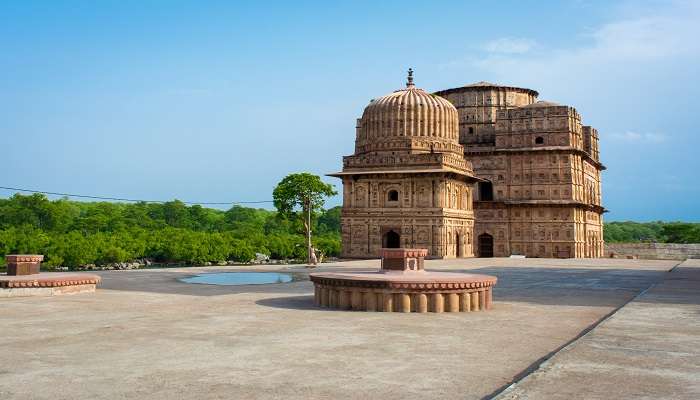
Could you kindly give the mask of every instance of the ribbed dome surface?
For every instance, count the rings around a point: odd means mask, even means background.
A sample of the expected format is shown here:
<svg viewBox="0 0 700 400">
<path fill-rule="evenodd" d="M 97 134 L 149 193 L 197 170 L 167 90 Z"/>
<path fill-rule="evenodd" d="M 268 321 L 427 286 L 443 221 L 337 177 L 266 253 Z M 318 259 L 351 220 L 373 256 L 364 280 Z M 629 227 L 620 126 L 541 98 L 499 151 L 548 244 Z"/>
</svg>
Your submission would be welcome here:
<svg viewBox="0 0 700 400">
<path fill-rule="evenodd" d="M 356 145 L 356 154 L 380 151 L 401 151 L 418 152 L 435 151 L 462 152 L 458 139 L 459 122 L 457 109 L 447 100 L 414 87 L 412 81 L 412 76 L 409 76 L 409 82 L 406 89 L 399 90 L 370 102 L 364 111 L 358 126 Z"/>
</svg>

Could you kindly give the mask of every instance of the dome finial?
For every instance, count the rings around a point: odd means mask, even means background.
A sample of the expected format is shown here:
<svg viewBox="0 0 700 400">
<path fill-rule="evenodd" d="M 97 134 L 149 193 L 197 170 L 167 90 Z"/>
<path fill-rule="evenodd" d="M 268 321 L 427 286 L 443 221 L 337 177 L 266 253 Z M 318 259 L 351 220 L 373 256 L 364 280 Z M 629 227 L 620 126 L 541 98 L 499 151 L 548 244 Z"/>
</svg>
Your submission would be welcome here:
<svg viewBox="0 0 700 400">
<path fill-rule="evenodd" d="M 415 87 L 414 83 L 413 82 L 413 72 L 412 68 L 409 68 L 408 70 L 408 74 L 406 86 L 407 88 L 411 88 Z"/>
</svg>

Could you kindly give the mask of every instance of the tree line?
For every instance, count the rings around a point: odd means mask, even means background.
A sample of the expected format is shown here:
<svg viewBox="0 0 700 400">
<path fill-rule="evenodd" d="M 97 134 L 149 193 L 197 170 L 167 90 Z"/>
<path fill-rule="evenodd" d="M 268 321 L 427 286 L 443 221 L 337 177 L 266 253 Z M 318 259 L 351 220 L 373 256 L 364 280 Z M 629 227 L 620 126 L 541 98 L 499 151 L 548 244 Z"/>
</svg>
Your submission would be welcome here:
<svg viewBox="0 0 700 400">
<path fill-rule="evenodd" d="M 260 252 L 275 259 L 306 260 L 308 254 L 304 236 L 305 230 L 304 219 L 285 210 L 281 212 L 237 206 L 224 211 L 195 205 L 189 206 L 177 200 L 164 203 L 143 203 L 79 202 L 66 199 L 52 200 L 41 194 L 25 195 L 17 194 L 7 199 L 0 199 L 0 257 L 9 254 L 45 254 L 45 266 L 75 267 L 90 264 L 100 265 L 146 259 L 159 263 L 177 263 L 194 265 L 227 261 L 248 262 Z M 609 222 L 604 225 L 605 242 L 700 243 L 700 223 L 668 222 Z M 313 246 L 326 256 L 340 256 L 340 207 L 312 212 Z"/>
<path fill-rule="evenodd" d="M 644 223 L 627 221 L 625 222 L 613 222 L 605 223 L 604 228 L 604 238 L 606 242 L 621 242 L 625 243 L 644 242 L 669 243 L 700 243 L 700 223 L 672 222 L 667 222 L 657 221 Z"/>
<path fill-rule="evenodd" d="M 16 253 L 45 255 L 44 265 L 74 267 L 90 264 L 100 265 L 144 259 L 149 259 L 157 263 L 180 263 L 196 265 L 208 262 L 250 262 L 258 252 L 277 259 L 306 259 L 303 223 L 291 215 L 263 209 L 234 206 L 225 211 L 195 205 L 189 206 L 177 200 L 164 203 L 146 203 L 78 202 L 66 199 L 52 200 L 41 194 L 25 195 L 17 194 L 8 199 L 0 199 L 0 256 Z M 312 213 L 312 229 L 315 233 L 313 246 L 326 256 L 338 256 L 340 252 L 340 208 L 333 208 Z"/>
</svg>

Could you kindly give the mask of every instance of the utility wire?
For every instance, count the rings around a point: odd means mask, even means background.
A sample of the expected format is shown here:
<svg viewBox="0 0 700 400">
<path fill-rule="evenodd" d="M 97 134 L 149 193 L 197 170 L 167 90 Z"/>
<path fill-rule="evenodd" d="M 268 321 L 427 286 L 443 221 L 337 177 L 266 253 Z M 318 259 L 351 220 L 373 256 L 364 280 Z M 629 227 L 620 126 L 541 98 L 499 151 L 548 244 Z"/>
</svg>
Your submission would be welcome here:
<svg viewBox="0 0 700 400">
<path fill-rule="evenodd" d="M 55 192 L 43 191 L 18 188 L 0 186 L 0 189 L 16 191 L 20 192 L 37 193 L 52 195 L 71 197 L 115 201 L 135 202 L 154 203 L 164 203 L 167 201 L 151 200 L 146 200 L 122 198 L 97 196 L 72 194 Z M 220 205 L 243 204 L 253 204 L 272 203 L 272 200 L 267 200 L 263 201 L 245 201 L 223 202 L 201 202 L 181 201 L 185 204 L 196 205 Z"/>
</svg>

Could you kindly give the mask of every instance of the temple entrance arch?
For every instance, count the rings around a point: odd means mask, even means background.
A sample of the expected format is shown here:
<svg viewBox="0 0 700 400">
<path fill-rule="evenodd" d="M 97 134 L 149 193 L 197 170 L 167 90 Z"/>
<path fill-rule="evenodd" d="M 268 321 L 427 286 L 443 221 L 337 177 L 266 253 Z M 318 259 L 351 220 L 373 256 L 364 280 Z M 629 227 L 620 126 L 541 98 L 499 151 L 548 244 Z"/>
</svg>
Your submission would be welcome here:
<svg viewBox="0 0 700 400">
<path fill-rule="evenodd" d="M 383 235 L 382 242 L 382 246 L 385 248 L 400 248 L 401 246 L 400 235 L 392 229 L 388 231 Z"/>
<path fill-rule="evenodd" d="M 459 233 L 455 233 L 455 255 L 457 258 L 464 257 L 463 250 L 462 242 L 462 238 Z"/>
<path fill-rule="evenodd" d="M 485 233 L 478 236 L 479 257 L 493 257 L 493 236 L 489 234 Z"/>
</svg>

